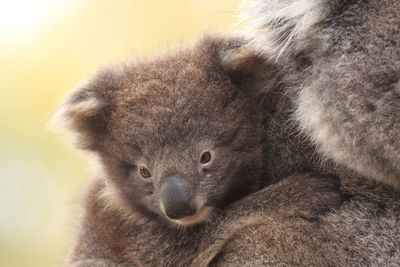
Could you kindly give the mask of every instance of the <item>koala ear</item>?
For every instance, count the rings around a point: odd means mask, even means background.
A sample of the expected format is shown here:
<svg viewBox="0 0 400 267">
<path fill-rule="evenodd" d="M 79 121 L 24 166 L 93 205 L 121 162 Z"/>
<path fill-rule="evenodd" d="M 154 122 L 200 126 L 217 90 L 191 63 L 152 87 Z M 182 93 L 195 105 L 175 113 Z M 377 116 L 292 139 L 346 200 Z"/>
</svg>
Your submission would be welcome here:
<svg viewBox="0 0 400 267">
<path fill-rule="evenodd" d="M 223 53 L 221 58 L 224 69 L 233 82 L 235 84 L 248 93 L 257 96 L 267 92 L 276 85 L 279 74 L 279 69 L 277 65 L 266 58 L 258 54 L 254 49 L 246 47 L 229 50 Z"/>
<path fill-rule="evenodd" d="M 110 68 L 99 72 L 86 82 L 79 86 L 70 93 L 60 107 L 53 118 L 53 122 L 58 126 L 65 129 L 73 134 L 73 140 L 75 145 L 80 148 L 85 150 L 96 151 L 97 142 L 105 132 L 107 120 L 109 116 L 110 97 L 114 91 L 118 89 L 118 80 L 115 71 Z"/>
</svg>

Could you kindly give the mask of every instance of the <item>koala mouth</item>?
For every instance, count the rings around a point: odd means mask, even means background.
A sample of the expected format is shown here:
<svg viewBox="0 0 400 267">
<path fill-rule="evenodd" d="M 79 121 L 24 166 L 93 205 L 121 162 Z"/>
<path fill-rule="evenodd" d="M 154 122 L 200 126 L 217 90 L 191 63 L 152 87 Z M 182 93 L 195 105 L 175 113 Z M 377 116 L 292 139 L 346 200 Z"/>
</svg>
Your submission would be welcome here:
<svg viewBox="0 0 400 267">
<path fill-rule="evenodd" d="M 205 205 L 207 199 L 194 193 L 194 190 L 187 180 L 178 176 L 171 176 L 166 178 L 161 184 L 160 189 L 160 207 L 165 216 L 170 220 L 178 224 L 186 226 L 208 221 L 209 215 L 212 207 Z"/>
<path fill-rule="evenodd" d="M 208 206 L 204 206 L 193 215 L 191 216 L 186 216 L 179 219 L 170 219 L 174 222 L 181 225 L 187 226 L 196 224 L 208 221 L 212 208 Z"/>
</svg>

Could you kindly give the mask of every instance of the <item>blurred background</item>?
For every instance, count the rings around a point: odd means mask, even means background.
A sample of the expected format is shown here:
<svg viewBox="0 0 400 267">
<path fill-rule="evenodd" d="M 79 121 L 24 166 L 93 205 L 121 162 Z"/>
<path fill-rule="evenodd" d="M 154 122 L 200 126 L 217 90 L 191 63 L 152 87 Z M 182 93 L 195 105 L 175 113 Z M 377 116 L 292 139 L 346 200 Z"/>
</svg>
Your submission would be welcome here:
<svg viewBox="0 0 400 267">
<path fill-rule="evenodd" d="M 48 122 L 65 93 L 79 83 L 100 64 L 123 61 L 132 57 L 162 50 L 169 46 L 194 39 L 205 30 L 231 31 L 236 21 L 235 12 L 242 0 L 158 0 L 118 0 L 114 1 L 98 0 L 0 0 L 0 267 L 17 266 L 61 266 L 73 239 L 79 212 L 79 196 L 89 176 L 88 158 L 68 145 L 66 136 L 48 130 Z"/>
</svg>

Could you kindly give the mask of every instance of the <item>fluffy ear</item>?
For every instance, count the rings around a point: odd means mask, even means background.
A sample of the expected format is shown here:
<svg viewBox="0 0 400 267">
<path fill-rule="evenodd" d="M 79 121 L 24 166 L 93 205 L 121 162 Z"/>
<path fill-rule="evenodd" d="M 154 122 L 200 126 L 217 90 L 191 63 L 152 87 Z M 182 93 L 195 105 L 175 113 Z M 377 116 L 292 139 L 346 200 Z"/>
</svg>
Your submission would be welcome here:
<svg viewBox="0 0 400 267">
<path fill-rule="evenodd" d="M 118 89 L 118 75 L 113 69 L 109 68 L 99 72 L 86 82 L 74 89 L 66 98 L 56 113 L 53 119 L 56 125 L 73 133 L 74 140 L 74 144 L 81 149 L 95 151 L 96 149 L 96 140 L 100 140 L 106 129 L 107 119 L 109 116 L 109 108 L 111 101 L 111 97 L 113 92 Z"/>
<path fill-rule="evenodd" d="M 246 92 L 256 96 L 267 92 L 276 85 L 279 74 L 279 69 L 277 65 L 257 53 L 253 48 L 244 47 L 243 48 L 233 49 L 224 53 L 222 56 L 222 63 L 226 72 L 234 83 Z"/>
</svg>

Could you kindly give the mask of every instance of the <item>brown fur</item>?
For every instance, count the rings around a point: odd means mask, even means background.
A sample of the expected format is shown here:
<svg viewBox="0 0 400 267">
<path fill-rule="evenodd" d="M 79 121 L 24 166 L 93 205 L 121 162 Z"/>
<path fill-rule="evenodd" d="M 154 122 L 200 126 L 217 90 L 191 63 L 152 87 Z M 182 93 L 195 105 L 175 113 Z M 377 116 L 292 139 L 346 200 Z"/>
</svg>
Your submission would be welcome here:
<svg viewBox="0 0 400 267">
<path fill-rule="evenodd" d="M 252 94 L 239 86 L 234 86 L 221 63 L 225 50 L 231 50 L 240 45 L 240 39 L 228 41 L 221 39 L 204 38 L 202 42 L 191 49 L 181 49 L 148 59 L 138 60 L 120 68 L 106 69 L 100 72 L 87 84 L 73 92 L 64 105 L 60 116 L 72 126 L 72 130 L 78 133 L 77 142 L 80 147 L 96 153 L 110 183 L 110 190 L 114 190 L 119 197 L 118 201 L 127 214 L 137 209 L 156 215 L 162 215 L 159 198 L 161 184 L 171 176 L 179 176 L 187 181 L 199 205 L 210 207 L 221 207 L 259 188 L 262 170 L 262 114 L 257 111 L 259 105 Z M 202 150 L 212 150 L 215 154 L 215 161 L 211 167 L 199 168 L 199 158 Z M 138 168 L 146 165 L 153 175 L 147 182 L 140 178 Z M 83 104 L 90 103 L 90 110 L 79 108 Z"/>
<path fill-rule="evenodd" d="M 321 257 L 330 253 L 326 248 L 317 246 L 309 242 L 310 238 L 314 238 L 318 215 L 339 204 L 342 197 L 337 189 L 337 182 L 330 177 L 320 177 L 316 178 L 310 174 L 293 176 L 241 200 L 228 208 L 215 214 L 210 223 L 204 224 L 183 229 L 172 227 L 162 217 L 148 217 L 144 219 L 128 220 L 120 211 L 107 209 L 99 194 L 106 185 L 104 181 L 98 180 L 94 181 L 87 195 L 85 212 L 77 241 L 68 260 L 68 266 L 122 266 L 196 266 L 234 264 L 239 266 L 241 262 L 249 264 L 260 263 L 264 264 L 291 263 L 312 262 L 316 259 L 306 259 L 302 258 L 306 251 L 314 253 L 322 258 L 313 263 L 321 263 L 326 260 Z M 287 235 L 291 232 L 309 233 L 308 237 L 300 236 L 300 241 L 296 235 Z M 277 254 L 272 257 L 267 257 L 271 249 Z M 265 256 L 251 258 L 258 253 Z M 144 217 L 141 213 L 136 212 L 135 216 Z M 250 248 L 247 239 L 254 243 Z M 284 251 L 279 248 L 287 246 Z M 235 256 L 231 257 L 232 249 Z M 305 244 L 304 248 L 298 245 Z M 238 258 L 242 259 L 235 263 Z"/>
<path fill-rule="evenodd" d="M 317 225 L 319 215 L 340 204 L 341 197 L 335 177 L 335 168 L 330 172 L 320 170 L 318 161 L 312 160 L 313 150 L 301 137 L 294 137 L 290 125 L 283 123 L 291 112 L 289 98 L 274 91 L 269 95 L 267 86 L 272 86 L 279 76 L 278 69 L 252 54 L 235 56 L 244 43 L 241 39 L 206 36 L 196 45 L 149 59 L 136 61 L 120 68 L 106 68 L 84 85 L 75 90 L 66 101 L 58 115 L 77 135 L 77 145 L 96 154 L 102 167 L 89 188 L 85 202 L 85 214 L 82 219 L 77 241 L 68 258 L 67 265 L 85 266 L 142 265 L 201 265 L 229 261 L 223 260 L 226 243 L 242 242 L 228 240 L 255 224 L 274 235 L 271 242 L 285 242 L 290 245 L 297 237 L 295 229 Z M 167 217 L 160 207 L 160 188 L 168 177 L 177 174 L 188 182 L 197 199 L 213 212 L 204 219 L 210 222 L 182 229 Z M 211 149 L 215 154 L 213 165 L 207 170 L 198 170 L 199 153 L 205 149 Z M 149 182 L 139 177 L 138 167 L 143 164 L 151 168 L 153 176 Z M 278 184 L 229 206 L 237 200 L 267 185 L 293 175 L 297 174 Z M 272 219 L 295 232 L 291 236 L 281 231 L 286 227 L 272 231 L 269 225 Z M 292 247 L 296 252 L 288 261 L 300 262 L 303 249 Z M 274 262 L 281 257 L 264 258 L 263 262 Z M 267 70 L 271 75 L 266 79 L 264 75 Z M 226 254 L 232 248 L 227 246 Z"/>
<path fill-rule="evenodd" d="M 297 129 L 297 124 L 292 120 L 296 105 L 296 93 L 288 90 L 280 75 L 282 71 L 273 64 L 264 64 L 260 57 L 249 52 L 241 52 L 242 40 L 206 37 L 196 45 L 147 60 L 138 61 L 122 67 L 103 70 L 88 83 L 74 92 L 65 103 L 61 116 L 77 135 L 80 147 L 96 153 L 104 168 L 90 186 L 85 201 L 86 205 L 77 240 L 67 261 L 68 266 L 194 265 L 292 265 L 325 266 L 349 264 L 372 264 L 397 262 L 399 253 L 397 244 L 399 228 L 393 221 L 392 212 L 399 207 L 396 193 L 391 189 L 376 185 L 329 160 L 323 161 L 315 154 L 315 149 Z M 213 209 L 207 223 L 183 228 L 170 221 L 160 208 L 160 186 L 170 173 L 178 173 L 187 180 L 198 198 Z M 205 148 L 213 148 L 218 156 L 208 176 L 198 170 L 198 154 Z M 151 184 L 138 177 L 137 166 L 144 163 L 152 167 L 153 176 Z M 369 221 L 365 219 L 370 213 L 380 218 L 371 237 L 364 234 Z M 339 207 L 343 200 L 336 177 L 341 179 L 341 190 L 351 198 Z M 266 189 L 252 194 L 265 185 L 269 185 Z M 351 220 L 358 221 L 353 229 Z M 354 216 L 346 219 L 346 212 Z M 332 207 L 339 210 L 335 213 L 331 212 Z"/>
</svg>

